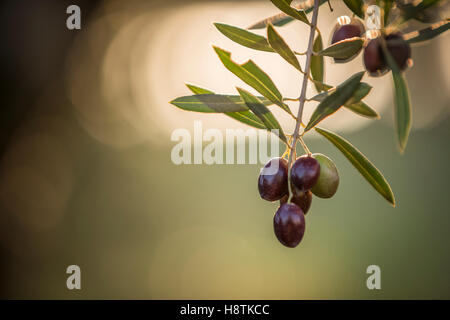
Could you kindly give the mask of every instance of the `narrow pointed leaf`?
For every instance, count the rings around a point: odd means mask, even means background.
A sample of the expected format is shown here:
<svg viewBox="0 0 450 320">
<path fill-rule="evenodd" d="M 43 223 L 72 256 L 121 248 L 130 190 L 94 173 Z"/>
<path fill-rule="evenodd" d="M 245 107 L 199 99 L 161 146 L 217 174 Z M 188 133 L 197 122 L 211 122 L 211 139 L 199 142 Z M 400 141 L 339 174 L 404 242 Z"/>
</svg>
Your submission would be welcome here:
<svg viewBox="0 0 450 320">
<path fill-rule="evenodd" d="M 344 107 L 357 114 L 361 116 L 374 119 L 378 119 L 380 118 L 379 114 L 365 103 L 363 101 L 359 101 L 351 104 L 345 104 Z"/>
<path fill-rule="evenodd" d="M 284 59 L 302 73 L 302 69 L 298 60 L 293 51 L 289 47 L 281 36 L 279 35 L 270 23 L 267 27 L 267 38 L 270 45 L 273 49 L 276 52 Z"/>
<path fill-rule="evenodd" d="M 360 82 L 357 88 L 350 99 L 346 102 L 349 103 L 354 103 L 358 102 L 368 95 L 368 94 L 372 88 L 373 87 L 364 82 Z M 312 97 L 311 100 L 319 101 L 320 102 L 324 100 L 325 98 L 331 94 L 336 91 L 336 87 L 334 87 L 324 92 L 322 92 Z"/>
<path fill-rule="evenodd" d="M 327 56 L 343 60 L 348 59 L 359 53 L 361 50 L 364 42 L 363 38 L 355 37 L 351 38 L 337 42 L 323 50 L 319 51 L 317 54 L 320 56 Z"/>
<path fill-rule="evenodd" d="M 422 30 L 409 33 L 404 36 L 405 40 L 409 43 L 417 43 L 429 40 L 433 38 L 450 29 L 450 19 L 449 19 L 442 21 Z"/>
<path fill-rule="evenodd" d="M 186 85 L 191 92 L 195 94 L 214 94 L 214 92 L 210 90 L 203 88 L 190 84 L 186 84 Z"/>
<path fill-rule="evenodd" d="M 339 149 L 350 162 L 372 186 L 380 194 L 390 203 L 395 207 L 395 199 L 391 187 L 380 171 L 356 148 L 349 142 L 333 132 L 317 127 L 314 129 L 323 136 Z"/>
<path fill-rule="evenodd" d="M 231 53 L 217 47 L 213 47 L 222 62 L 226 68 L 240 78 L 240 79 L 253 88 L 266 98 L 274 103 L 290 114 L 292 115 L 292 113 L 288 106 L 284 102 L 281 94 L 269 76 L 263 71 L 251 60 L 241 65 L 234 62 L 231 58 Z"/>
<path fill-rule="evenodd" d="M 287 140 L 280 125 L 274 116 L 266 106 L 256 97 L 247 91 L 238 87 L 237 89 L 240 95 L 245 102 L 248 108 L 263 122 L 268 131 L 277 130 L 277 134 L 282 141 L 287 142 Z"/>
<path fill-rule="evenodd" d="M 269 23 L 275 26 L 280 27 L 285 25 L 291 22 L 295 19 L 285 13 L 281 13 L 276 15 L 269 17 L 254 24 L 247 28 L 251 30 L 267 28 L 266 27 Z M 304 0 L 300 4 L 293 6 L 299 10 L 303 10 L 306 14 L 310 13 L 313 9 L 313 1 L 309 0 Z M 328 0 L 320 0 L 320 6 Z"/>
<path fill-rule="evenodd" d="M 383 53 L 388 65 L 392 71 L 394 86 L 394 94 L 395 110 L 396 126 L 397 136 L 400 152 L 403 153 L 406 147 L 411 127 L 411 110 L 409 92 L 407 83 L 402 73 L 399 69 L 394 59 L 388 50 L 387 50 L 385 42 L 382 42 L 382 46 Z"/>
<path fill-rule="evenodd" d="M 265 129 L 265 126 L 260 119 L 256 116 L 249 110 L 243 110 L 245 111 L 231 112 L 225 112 L 224 114 L 240 122 L 251 126 L 258 129 Z M 214 94 L 214 92 L 191 84 L 187 84 L 187 87 L 195 94 Z M 266 99 L 261 97 L 263 104 L 268 105 L 272 103 Z"/>
<path fill-rule="evenodd" d="M 355 14 L 361 18 L 364 19 L 364 10 L 363 12 L 364 1 L 362 0 L 344 0 L 344 2 L 349 9 Z"/>
<path fill-rule="evenodd" d="M 353 95 L 343 106 L 348 109 L 359 115 L 370 118 L 379 118 L 378 113 L 363 102 L 361 100 L 368 95 L 372 87 L 368 83 L 361 82 L 358 87 L 353 94 Z M 323 101 L 325 98 L 336 90 L 336 87 L 321 93 L 311 98 L 311 100 L 319 101 Z"/>
<path fill-rule="evenodd" d="M 298 10 L 293 7 L 289 6 L 292 1 L 286 0 L 270 0 L 274 5 L 284 13 L 291 17 L 295 19 L 303 22 L 309 25 L 310 24 L 305 12 L 306 11 L 300 10 Z"/>
<path fill-rule="evenodd" d="M 311 74 L 312 78 L 317 82 L 314 82 L 315 87 L 318 92 L 324 91 L 326 87 L 323 86 L 319 83 L 323 83 L 324 79 L 325 70 L 324 63 L 324 57 L 322 56 L 313 55 L 311 58 Z M 315 52 L 319 52 L 323 50 L 323 43 L 322 38 L 320 34 L 318 34 L 315 39 L 313 45 L 313 51 Z"/>
<path fill-rule="evenodd" d="M 425 23 L 429 22 L 426 15 L 425 10 L 433 6 L 438 4 L 442 0 L 423 0 L 417 4 L 413 3 L 405 3 L 397 2 L 397 6 L 402 12 L 404 21 L 411 19 L 415 19 Z"/>
<path fill-rule="evenodd" d="M 182 109 L 189 111 L 208 113 L 213 113 L 236 112 L 248 110 L 245 103 L 239 96 L 234 96 L 214 94 L 195 94 L 197 95 L 184 96 L 177 98 L 170 103 Z"/>
<path fill-rule="evenodd" d="M 247 29 L 252 30 L 262 29 L 266 27 L 269 23 L 275 26 L 279 27 L 283 26 L 288 23 L 294 21 L 294 19 L 284 13 L 280 13 L 273 16 L 267 18 L 249 26 Z"/>
<path fill-rule="evenodd" d="M 393 5 L 393 1 L 391 0 L 381 0 L 382 4 L 379 4 L 379 6 L 383 8 L 383 14 L 384 26 L 387 26 L 388 24 L 389 17 L 390 13 L 390 11 Z M 380 2 L 379 0 L 378 2 Z"/>
<path fill-rule="evenodd" d="M 311 129 L 321 121 L 335 112 L 349 100 L 357 89 L 364 74 L 364 72 L 359 72 L 348 79 L 338 86 L 337 85 L 336 90 L 329 95 L 324 98 L 319 104 L 313 113 L 310 119 L 308 124 L 305 129 L 306 132 Z"/>
<path fill-rule="evenodd" d="M 218 23 L 214 23 L 217 29 L 224 35 L 233 41 L 243 46 L 253 49 L 262 51 L 273 52 L 273 50 L 268 43 L 266 38 L 262 36 L 256 34 L 240 28 L 224 24 Z"/>
</svg>

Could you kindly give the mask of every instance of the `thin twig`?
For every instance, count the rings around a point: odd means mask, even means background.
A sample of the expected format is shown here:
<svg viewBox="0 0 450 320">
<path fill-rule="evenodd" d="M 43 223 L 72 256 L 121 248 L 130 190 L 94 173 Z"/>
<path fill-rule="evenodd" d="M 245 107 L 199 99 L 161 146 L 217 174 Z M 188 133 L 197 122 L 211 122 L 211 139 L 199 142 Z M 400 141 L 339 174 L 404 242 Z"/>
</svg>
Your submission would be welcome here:
<svg viewBox="0 0 450 320">
<path fill-rule="evenodd" d="M 295 130 L 294 130 L 292 143 L 290 147 L 290 151 L 288 163 L 288 167 L 290 171 L 290 169 L 294 152 L 299 136 L 299 131 L 302 120 L 303 109 L 306 98 L 306 92 L 310 70 L 311 62 L 311 58 L 313 50 L 314 37 L 317 24 L 318 11 L 319 7 L 320 0 L 314 0 L 314 5 L 309 38 L 308 46 L 307 50 L 305 70 L 303 80 L 299 102 L 299 106 Z"/>
</svg>

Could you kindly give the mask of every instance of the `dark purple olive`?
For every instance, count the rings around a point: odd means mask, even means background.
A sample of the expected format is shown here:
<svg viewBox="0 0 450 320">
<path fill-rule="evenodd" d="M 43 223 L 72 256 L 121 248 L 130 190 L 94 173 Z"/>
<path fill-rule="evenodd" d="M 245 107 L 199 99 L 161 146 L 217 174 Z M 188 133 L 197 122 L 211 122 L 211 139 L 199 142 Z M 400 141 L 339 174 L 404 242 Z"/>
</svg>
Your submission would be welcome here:
<svg viewBox="0 0 450 320">
<path fill-rule="evenodd" d="M 291 203 L 293 203 L 300 207 L 305 215 L 306 215 L 309 210 L 310 207 L 312 202 L 312 192 L 308 190 L 309 191 L 301 192 L 295 191 L 293 192 L 293 196 L 291 198 Z"/>
<path fill-rule="evenodd" d="M 305 155 L 298 158 L 293 165 L 291 169 L 291 182 L 300 192 L 304 192 L 311 189 L 317 183 L 320 173 L 320 166 L 317 160 L 310 156 Z"/>
<path fill-rule="evenodd" d="M 362 37 L 365 31 L 364 25 L 359 18 L 351 18 L 347 16 L 342 16 L 338 18 L 332 34 L 331 43 L 332 44 L 348 39 L 356 37 Z M 334 58 L 334 62 L 341 63 L 347 62 L 355 58 L 359 54 L 360 50 L 353 55 L 344 59 Z"/>
<path fill-rule="evenodd" d="M 258 188 L 261 198 L 270 201 L 274 201 L 279 200 L 289 193 L 288 186 L 288 165 L 286 160 L 282 158 L 273 158 L 267 163 L 261 171 L 258 181 Z"/>
<path fill-rule="evenodd" d="M 303 237 L 305 230 L 305 220 L 304 215 L 300 207 L 295 204 L 287 203 L 280 206 L 276 212 L 274 218 L 274 231 L 277 238 L 280 242 L 287 247 L 291 248 L 295 247 L 299 244 Z"/>
<path fill-rule="evenodd" d="M 381 38 L 377 37 L 368 41 L 363 53 L 363 60 L 365 68 L 371 76 L 379 76 L 385 73 L 387 69 L 383 55 L 382 51 L 381 42 Z"/>
<path fill-rule="evenodd" d="M 396 62 L 400 70 L 405 70 L 408 66 L 408 61 L 411 57 L 411 48 L 409 44 L 404 40 L 402 35 L 399 31 L 386 36 L 386 42 L 388 50 Z"/>
<path fill-rule="evenodd" d="M 359 19 L 355 18 L 351 19 L 350 17 L 346 16 L 342 16 L 337 19 L 336 27 L 334 27 L 333 36 L 332 34 L 331 44 L 347 39 L 355 37 L 360 37 L 364 34 L 365 30 L 363 23 Z"/>
<path fill-rule="evenodd" d="M 377 37 L 370 40 L 365 47 L 363 57 L 364 66 L 371 76 L 379 76 L 384 74 L 388 69 L 387 63 L 383 53 L 381 37 Z M 401 71 L 405 70 L 408 66 L 408 62 L 411 57 L 411 49 L 409 44 L 404 40 L 402 34 L 399 32 L 388 34 L 385 38 L 387 48 Z"/>
</svg>

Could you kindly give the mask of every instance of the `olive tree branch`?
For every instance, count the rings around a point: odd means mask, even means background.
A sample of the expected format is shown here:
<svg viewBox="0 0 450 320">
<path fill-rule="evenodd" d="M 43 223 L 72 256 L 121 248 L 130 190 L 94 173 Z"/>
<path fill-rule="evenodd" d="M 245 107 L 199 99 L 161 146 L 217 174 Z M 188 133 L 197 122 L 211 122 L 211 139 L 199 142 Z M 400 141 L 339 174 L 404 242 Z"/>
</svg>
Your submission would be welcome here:
<svg viewBox="0 0 450 320">
<path fill-rule="evenodd" d="M 314 0 L 314 5 L 312 19 L 310 29 L 310 33 L 307 51 L 306 56 L 306 63 L 304 71 L 302 86 L 299 101 L 299 106 L 296 124 L 295 129 L 293 135 L 292 143 L 290 147 L 290 151 L 288 163 L 288 167 L 290 171 L 290 169 L 297 142 L 299 138 L 299 132 L 300 126 L 302 122 L 302 117 L 304 104 L 306 100 L 306 92 L 310 70 L 311 62 L 311 58 L 313 51 L 313 45 L 315 32 L 317 25 L 318 12 L 319 8 L 320 0 Z"/>
</svg>

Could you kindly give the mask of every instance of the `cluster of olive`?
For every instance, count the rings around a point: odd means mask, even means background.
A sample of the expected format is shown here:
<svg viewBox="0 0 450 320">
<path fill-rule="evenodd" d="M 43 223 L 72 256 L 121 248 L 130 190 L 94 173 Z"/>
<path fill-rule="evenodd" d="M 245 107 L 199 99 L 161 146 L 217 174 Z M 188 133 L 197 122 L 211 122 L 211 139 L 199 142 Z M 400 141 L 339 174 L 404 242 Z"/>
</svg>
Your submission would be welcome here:
<svg viewBox="0 0 450 320">
<path fill-rule="evenodd" d="M 366 71 L 372 76 L 380 76 L 389 71 L 385 56 L 384 57 L 382 46 L 384 41 L 388 51 L 392 56 L 400 70 L 404 70 L 408 67 L 411 56 L 411 49 L 409 44 L 404 40 L 401 32 L 397 31 L 392 31 L 385 33 L 378 30 L 370 30 L 366 32 L 363 22 L 358 18 L 351 18 L 347 16 L 340 16 L 337 20 L 333 33 L 331 41 L 332 44 L 356 37 L 366 37 L 363 55 L 363 61 Z M 333 59 L 338 63 L 346 62 L 355 58 L 360 53 L 358 52 L 347 59 Z"/>
<path fill-rule="evenodd" d="M 302 239 L 305 231 L 305 215 L 310 209 L 313 194 L 318 197 L 323 198 L 330 198 L 336 193 L 339 183 L 339 177 L 337 169 L 332 160 L 322 154 L 314 154 L 299 156 L 290 169 L 290 175 L 289 173 L 288 162 L 283 158 L 274 158 L 269 161 L 261 171 L 258 181 L 258 187 L 260 195 L 263 199 L 270 201 L 276 201 L 280 200 L 280 206 L 274 216 L 273 222 L 275 234 L 279 241 L 284 245 L 288 247 L 296 247 Z M 289 201 L 289 181 L 291 187 L 292 195 Z"/>
<path fill-rule="evenodd" d="M 298 157 L 292 166 L 288 169 L 288 162 L 283 158 L 275 158 L 270 160 L 261 171 L 258 182 L 259 193 L 262 198 L 269 201 L 280 201 L 280 206 L 275 213 L 273 222 L 275 235 L 282 244 L 288 247 L 296 247 L 302 239 L 305 231 L 305 215 L 310 208 L 313 194 L 321 198 L 330 198 L 336 193 L 339 182 L 338 172 L 332 160 L 322 154 L 311 154 Z M 363 61 L 365 68 L 370 76 L 381 76 L 390 70 L 384 54 L 383 45 L 388 51 L 401 71 L 408 67 L 411 55 L 411 50 L 409 45 L 403 38 L 402 34 L 398 31 L 388 32 L 376 30 L 370 30 L 366 32 L 363 22 L 358 18 L 351 18 L 347 16 L 341 16 L 337 20 L 331 39 L 331 44 L 357 37 L 365 39 Z M 360 51 L 345 59 L 333 59 L 338 63 L 348 62 L 356 57 Z M 289 185 L 292 192 L 290 199 Z"/>
</svg>

